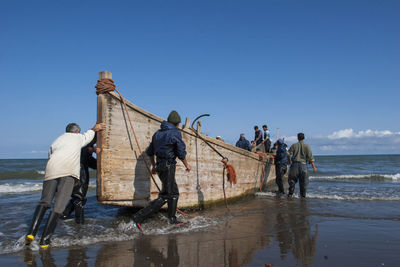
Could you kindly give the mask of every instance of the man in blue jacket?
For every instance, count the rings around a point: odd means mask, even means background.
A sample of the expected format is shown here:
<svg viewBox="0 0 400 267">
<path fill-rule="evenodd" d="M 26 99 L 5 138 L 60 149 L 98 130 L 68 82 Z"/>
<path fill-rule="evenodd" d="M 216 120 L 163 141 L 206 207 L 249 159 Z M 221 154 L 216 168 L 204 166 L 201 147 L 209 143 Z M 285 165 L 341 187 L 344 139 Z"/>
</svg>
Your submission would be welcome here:
<svg viewBox="0 0 400 267">
<path fill-rule="evenodd" d="M 150 202 L 149 205 L 137 212 L 133 217 L 134 222 L 139 229 L 141 229 L 141 223 L 152 214 L 157 211 L 166 203 L 168 203 L 168 219 L 170 224 L 181 225 L 184 223 L 178 221 L 176 217 L 176 212 L 179 195 L 178 187 L 175 180 L 176 158 L 180 159 L 183 163 L 187 171 L 191 171 L 191 167 L 186 160 L 186 147 L 182 139 L 181 133 L 177 127 L 181 121 L 179 114 L 175 111 L 171 111 L 167 120 L 161 123 L 161 129 L 156 132 L 152 137 L 152 141 L 146 151 L 146 154 L 150 157 L 153 174 L 157 173 L 162 183 L 162 189 L 157 199 Z M 154 156 L 157 158 L 155 162 Z"/>
<path fill-rule="evenodd" d="M 244 134 L 242 134 L 244 133 L 240 134 L 240 138 L 239 139 L 236 143 L 236 147 L 237 147 L 250 151 L 252 150 L 252 147 L 249 141 L 246 139 Z"/>
<path fill-rule="evenodd" d="M 285 194 L 284 190 L 283 181 L 282 179 L 284 175 L 287 171 L 288 158 L 287 155 L 287 146 L 282 139 L 278 139 L 275 145 L 277 148 L 275 159 L 276 180 L 276 182 L 279 191 L 278 194 Z"/>
</svg>

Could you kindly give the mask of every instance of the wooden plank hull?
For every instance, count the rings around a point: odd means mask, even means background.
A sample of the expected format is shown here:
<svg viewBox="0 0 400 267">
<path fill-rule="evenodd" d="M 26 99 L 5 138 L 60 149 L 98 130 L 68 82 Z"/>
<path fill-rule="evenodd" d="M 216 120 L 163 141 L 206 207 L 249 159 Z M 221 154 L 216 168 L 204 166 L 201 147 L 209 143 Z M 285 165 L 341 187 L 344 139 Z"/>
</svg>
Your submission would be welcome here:
<svg viewBox="0 0 400 267">
<path fill-rule="evenodd" d="M 98 95 L 98 122 L 106 122 L 106 129 L 98 134 L 98 144 L 102 151 L 98 158 L 97 181 L 97 194 L 99 203 L 126 206 L 133 206 L 142 207 L 158 196 L 158 190 L 151 178 L 145 162 L 150 165 L 149 158 L 145 154 L 145 150 L 151 142 L 152 135 L 158 130 L 163 119 L 144 110 L 125 100 L 127 105 L 128 114 L 126 114 L 119 95 L 113 92 Z M 223 166 L 220 156 L 216 153 L 187 126 L 183 126 L 181 129 L 183 141 L 186 143 L 187 159 L 192 168 L 192 172 L 186 172 L 182 163 L 178 162 L 176 169 L 176 181 L 180 190 L 179 208 L 196 207 L 219 201 L 224 199 L 222 183 L 223 175 Z M 200 133 L 202 137 L 206 140 L 222 154 L 229 159 L 229 163 L 234 166 L 237 174 L 237 184 L 225 183 L 226 198 L 233 198 L 252 193 L 259 188 L 262 175 L 262 168 L 265 162 L 259 160 L 259 156 L 253 152 L 249 152 L 226 143 L 209 137 Z M 263 183 L 270 183 L 275 177 L 274 165 L 269 165 L 269 170 Z M 161 189 L 161 183 L 156 175 L 154 175 L 156 182 Z M 130 124 L 131 120 L 135 132 L 133 133 Z M 137 138 L 138 145 L 135 139 L 135 134 Z"/>
</svg>

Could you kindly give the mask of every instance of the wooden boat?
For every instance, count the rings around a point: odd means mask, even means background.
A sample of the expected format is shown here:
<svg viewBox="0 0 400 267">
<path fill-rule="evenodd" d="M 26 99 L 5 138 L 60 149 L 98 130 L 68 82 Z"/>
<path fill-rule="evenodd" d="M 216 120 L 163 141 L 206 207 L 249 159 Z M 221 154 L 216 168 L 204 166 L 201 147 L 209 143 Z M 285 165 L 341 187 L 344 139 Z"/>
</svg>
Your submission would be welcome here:
<svg viewBox="0 0 400 267">
<path fill-rule="evenodd" d="M 97 121 L 106 123 L 106 129 L 99 133 L 97 142 L 102 151 L 98 157 L 97 176 L 97 195 L 99 203 L 115 205 L 143 207 L 150 201 L 157 198 L 161 184 L 156 174 L 152 180 L 148 168 L 150 161 L 145 152 L 151 141 L 152 135 L 160 128 L 160 124 L 164 119 L 144 110 L 124 99 L 114 91 L 98 94 L 97 105 Z M 227 199 L 237 198 L 254 192 L 260 188 L 260 182 L 264 185 L 270 183 L 275 177 L 274 165 L 268 163 L 271 159 L 260 158 L 258 154 L 244 150 L 201 133 L 201 123 L 198 121 L 196 130 L 189 127 L 189 118 L 180 129 L 187 152 L 187 159 L 192 168 L 192 172 L 187 172 L 179 160 L 176 169 L 176 180 L 180 193 L 179 208 L 199 207 L 224 200 L 224 190 Z M 229 159 L 229 164 L 233 165 L 236 171 L 237 183 L 233 185 L 226 181 L 223 189 L 223 165 L 219 156 L 214 149 Z M 100 72 L 100 79 L 112 78 L 110 72 Z M 268 168 L 265 177 L 263 173 L 263 166 Z"/>
</svg>

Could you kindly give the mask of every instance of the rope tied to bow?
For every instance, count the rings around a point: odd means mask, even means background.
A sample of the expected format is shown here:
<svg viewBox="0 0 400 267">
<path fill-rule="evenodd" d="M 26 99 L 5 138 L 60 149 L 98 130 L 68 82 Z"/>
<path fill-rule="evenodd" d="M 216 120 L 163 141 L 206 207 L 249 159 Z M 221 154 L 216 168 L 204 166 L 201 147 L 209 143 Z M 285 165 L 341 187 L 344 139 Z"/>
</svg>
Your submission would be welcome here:
<svg viewBox="0 0 400 267">
<path fill-rule="evenodd" d="M 98 81 L 95 87 L 96 89 L 96 93 L 97 95 L 102 94 L 107 92 L 111 92 L 117 89 L 116 88 L 116 87 L 113 80 L 108 78 L 104 78 L 99 80 Z"/>
</svg>

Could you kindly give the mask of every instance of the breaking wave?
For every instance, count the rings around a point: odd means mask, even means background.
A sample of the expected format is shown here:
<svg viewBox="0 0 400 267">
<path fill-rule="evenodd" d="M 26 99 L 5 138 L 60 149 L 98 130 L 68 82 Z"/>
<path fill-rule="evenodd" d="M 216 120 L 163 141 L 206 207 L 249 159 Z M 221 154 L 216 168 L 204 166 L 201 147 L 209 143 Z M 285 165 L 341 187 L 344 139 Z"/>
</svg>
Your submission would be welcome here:
<svg viewBox="0 0 400 267">
<path fill-rule="evenodd" d="M 42 190 L 42 181 L 25 181 L 5 180 L 7 181 L 2 181 L 0 184 L 0 194 L 16 194 L 21 193 L 38 191 Z M 89 188 L 95 188 L 96 186 L 96 180 L 92 179 L 89 183 Z"/>
<path fill-rule="evenodd" d="M 369 194 L 350 194 L 330 193 L 332 194 L 327 193 L 317 194 L 319 193 L 315 193 L 309 192 L 311 193 L 307 193 L 307 198 L 310 199 L 314 199 L 337 200 L 341 200 L 364 201 L 400 201 L 400 196 L 392 195 L 378 195 L 372 196 Z M 276 197 L 276 193 L 272 192 L 258 192 L 254 194 L 259 197 Z M 300 198 L 299 194 L 294 193 L 293 198 L 297 199 Z M 285 196 L 281 196 L 281 198 L 287 197 Z"/>
<path fill-rule="evenodd" d="M 149 235 L 159 235 L 175 233 L 181 233 L 197 231 L 209 226 L 216 225 L 217 221 L 213 218 L 199 216 L 199 217 L 187 219 L 181 216 L 179 219 L 186 222 L 185 226 L 179 227 L 168 224 L 167 220 L 163 215 L 158 218 L 146 224 L 143 228 L 143 234 L 139 231 L 131 220 L 126 218 L 110 224 L 105 225 L 104 220 L 88 219 L 86 225 L 76 225 L 72 219 L 59 224 L 61 229 L 57 229 L 51 243 L 51 247 L 65 247 L 90 245 L 102 242 L 133 240 L 142 234 Z M 5 240 L 0 243 L 0 254 L 14 253 L 25 249 L 25 234 L 16 240 Z M 30 246 L 30 249 L 34 251 L 39 250 L 38 237 Z M 26 224 L 25 226 L 20 228 L 26 228 Z"/>
<path fill-rule="evenodd" d="M 332 176 L 310 176 L 310 180 L 323 181 L 328 181 L 337 180 L 344 181 L 348 180 L 357 181 L 385 181 L 400 182 L 400 173 L 396 173 L 398 174 L 366 174 L 368 175 L 362 174 L 355 175 L 353 174 L 340 175 Z"/>
</svg>

